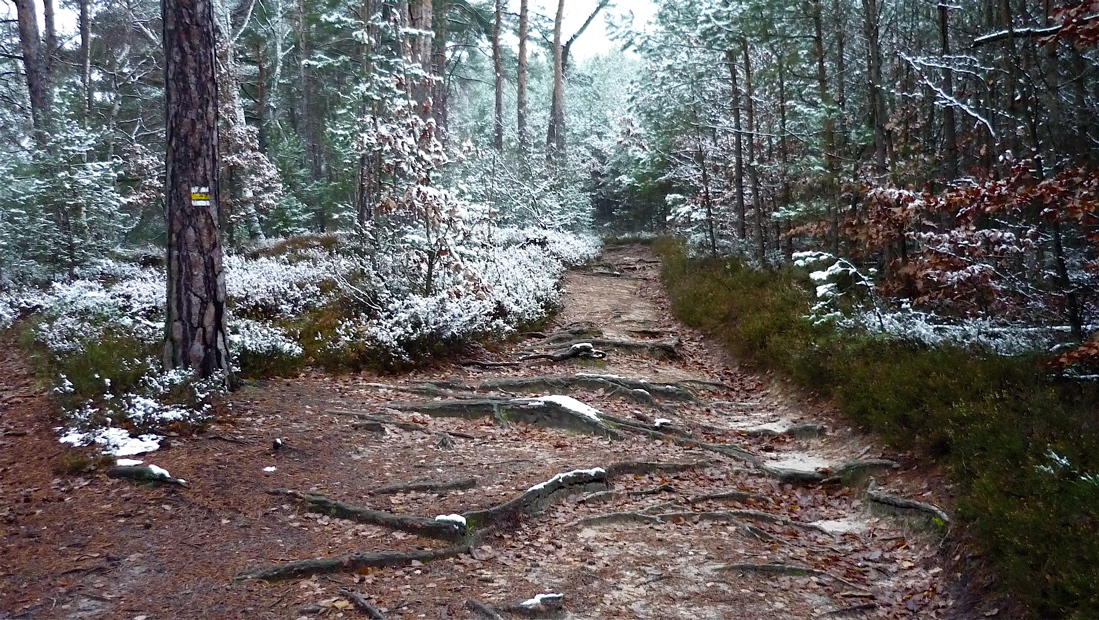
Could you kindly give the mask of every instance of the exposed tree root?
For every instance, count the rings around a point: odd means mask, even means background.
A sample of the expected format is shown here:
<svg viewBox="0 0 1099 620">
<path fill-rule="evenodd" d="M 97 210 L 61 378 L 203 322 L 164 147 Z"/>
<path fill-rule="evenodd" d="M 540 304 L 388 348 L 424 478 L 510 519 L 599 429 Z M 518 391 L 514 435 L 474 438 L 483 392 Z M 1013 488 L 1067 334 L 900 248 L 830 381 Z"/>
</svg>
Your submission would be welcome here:
<svg viewBox="0 0 1099 620">
<path fill-rule="evenodd" d="M 544 362 L 559 362 L 574 359 L 604 359 L 608 354 L 604 351 L 596 348 L 589 342 L 575 343 L 564 349 L 554 352 L 530 354 L 520 357 L 518 361 L 497 361 L 463 360 L 458 361 L 458 365 L 481 367 L 486 368 L 527 366 L 532 364 Z"/>
<path fill-rule="evenodd" d="M 598 349 L 592 344 L 588 342 L 581 342 L 572 344 L 566 348 L 552 353 L 542 353 L 526 355 L 519 359 L 520 362 L 535 361 L 543 361 L 558 362 L 573 359 L 604 359 L 608 355 L 605 351 Z"/>
<path fill-rule="evenodd" d="M 502 616 L 496 612 L 493 608 L 486 604 L 473 599 L 467 599 L 465 603 L 466 608 L 489 620 L 504 620 Z"/>
<path fill-rule="evenodd" d="M 344 588 L 339 591 L 357 610 L 367 615 L 370 620 L 386 620 L 384 615 L 362 595 L 349 589 Z"/>
<path fill-rule="evenodd" d="M 865 495 L 871 504 L 884 507 L 891 512 L 903 516 L 911 516 L 915 513 L 929 520 L 931 524 L 941 528 L 948 526 L 951 522 L 950 516 L 943 510 L 931 504 L 905 498 L 894 496 L 878 490 L 875 482 L 872 478 Z"/>
<path fill-rule="evenodd" d="M 239 574 L 237 580 L 255 579 L 271 581 L 310 577 L 319 574 L 352 573 L 368 568 L 382 568 L 408 565 L 413 561 L 426 562 L 458 556 L 468 552 L 480 543 L 491 530 L 483 530 L 470 537 L 467 541 L 440 549 L 415 550 L 404 552 L 355 553 L 334 557 L 321 557 L 290 562 Z"/>
<path fill-rule="evenodd" d="M 824 482 L 837 482 L 849 486 L 855 486 L 867 481 L 872 474 L 883 470 L 900 468 L 900 464 L 894 461 L 886 459 L 856 459 L 845 463 L 830 474 Z"/>
<path fill-rule="evenodd" d="M 587 323 L 578 323 L 568 327 L 564 330 L 542 336 L 542 345 L 552 345 L 575 341 L 579 339 L 594 338 L 603 336 L 603 331 L 593 324 Z"/>
<path fill-rule="evenodd" d="M 419 481 L 380 487 L 367 493 L 371 495 L 382 495 L 417 492 L 434 493 L 443 493 L 454 490 L 464 490 L 473 488 L 477 486 L 477 478 L 466 478 L 457 480 L 443 482 Z"/>
<path fill-rule="evenodd" d="M 560 594 L 547 593 L 537 595 L 529 599 L 500 604 L 497 608 L 505 612 L 531 618 L 553 617 L 563 610 L 564 597 Z"/>
<path fill-rule="evenodd" d="M 424 425 L 404 421 L 379 413 L 372 413 L 341 409 L 329 409 L 324 413 L 356 418 L 362 421 L 354 427 L 377 432 L 384 432 L 384 426 L 390 426 L 411 432 L 425 433 L 434 435 L 441 432 L 453 437 L 468 439 L 477 439 L 475 435 L 454 431 L 440 431 L 429 428 Z"/>
<path fill-rule="evenodd" d="M 468 419 L 492 417 L 503 422 L 517 421 L 543 427 L 558 428 L 602 436 L 614 439 L 621 439 L 622 435 L 596 417 L 586 415 L 547 397 L 543 399 L 535 398 L 523 399 L 489 398 L 466 399 L 443 401 L 389 403 L 388 407 L 404 411 L 413 411 L 427 415 L 442 417 L 456 417 Z"/>
<path fill-rule="evenodd" d="M 847 606 L 831 610 L 824 613 L 821 617 L 839 616 L 876 610 L 878 608 L 878 604 L 874 602 L 865 603 Z"/>
<path fill-rule="evenodd" d="M 752 510 L 739 510 L 696 512 L 684 511 L 652 514 L 649 509 L 638 512 L 632 511 L 608 513 L 580 519 L 569 524 L 570 527 L 590 527 L 607 524 L 634 523 L 698 522 L 705 521 L 731 522 L 756 521 L 821 533 L 832 536 L 828 531 L 815 525 L 798 522 L 767 512 Z"/>
<path fill-rule="evenodd" d="M 810 576 L 825 577 L 852 588 L 863 590 L 868 589 L 826 571 L 803 566 L 783 564 L 731 564 L 718 566 L 712 570 L 720 572 L 733 571 L 794 576 Z"/>
<path fill-rule="evenodd" d="M 763 463 L 760 468 L 779 481 L 791 484 L 807 484 L 827 482 L 836 482 L 850 485 L 854 485 L 864 480 L 875 471 L 898 468 L 899 464 L 894 461 L 883 459 L 856 459 L 845 463 L 834 469 L 805 470 L 799 469 L 780 467 Z"/>
<path fill-rule="evenodd" d="M 609 478 L 619 477 L 625 475 L 643 475 L 657 473 L 676 473 L 706 468 L 715 464 L 711 461 L 704 461 L 686 462 L 648 462 L 644 461 L 634 462 L 620 462 L 612 464 L 604 468 Z"/>
<path fill-rule="evenodd" d="M 167 472 L 162 469 L 144 465 L 137 466 L 114 466 L 108 469 L 106 473 L 109 478 L 134 480 L 140 482 L 152 482 L 169 484 L 187 487 L 187 482 L 183 479 L 170 476 Z"/>
<path fill-rule="evenodd" d="M 580 373 L 575 375 L 553 375 L 533 377 L 510 377 L 486 381 L 476 384 L 443 381 L 424 384 L 419 389 L 432 396 L 451 397 L 460 396 L 459 392 L 491 391 L 528 393 L 532 392 L 545 393 L 580 390 L 605 391 L 611 394 L 635 400 L 640 396 L 639 391 L 646 392 L 650 398 L 642 400 L 643 404 L 648 404 L 653 396 L 669 400 L 698 403 L 697 399 L 689 389 L 678 384 L 662 384 L 610 375 L 604 375 Z"/>
<path fill-rule="evenodd" d="M 794 425 L 782 430 L 778 430 L 770 427 L 760 427 L 740 430 L 743 434 L 753 437 L 773 437 L 786 436 L 798 439 L 808 439 L 815 438 L 825 435 L 827 430 L 824 425 L 813 423 L 803 423 Z"/>
<path fill-rule="evenodd" d="M 679 359 L 681 355 L 680 348 L 682 343 L 679 338 L 664 341 L 611 339 L 605 338 L 589 338 L 581 340 L 574 340 L 563 344 L 569 347 L 585 344 L 602 349 L 615 349 L 643 355 L 650 358 L 665 359 Z"/>
<path fill-rule="evenodd" d="M 514 519 L 520 516 L 538 514 L 569 495 L 581 495 L 592 492 L 606 490 L 608 474 L 603 468 L 597 468 L 589 470 L 578 470 L 559 474 L 547 481 L 533 486 L 521 495 L 509 501 L 487 509 L 464 513 L 469 530 L 491 527 Z"/>
<path fill-rule="evenodd" d="M 466 528 L 460 524 L 452 521 L 443 521 L 424 517 L 401 515 L 354 506 L 320 494 L 303 492 L 286 489 L 274 489 L 268 493 L 292 497 L 305 503 L 310 511 L 323 513 L 335 517 L 373 525 L 377 525 L 425 537 L 448 541 L 460 540 L 466 533 Z"/>
<path fill-rule="evenodd" d="M 693 504 L 702 503 L 708 501 L 719 501 L 728 500 L 737 502 L 754 501 L 768 501 L 771 499 L 765 496 L 738 490 L 730 490 L 691 497 L 686 500 L 688 504 Z"/>
</svg>

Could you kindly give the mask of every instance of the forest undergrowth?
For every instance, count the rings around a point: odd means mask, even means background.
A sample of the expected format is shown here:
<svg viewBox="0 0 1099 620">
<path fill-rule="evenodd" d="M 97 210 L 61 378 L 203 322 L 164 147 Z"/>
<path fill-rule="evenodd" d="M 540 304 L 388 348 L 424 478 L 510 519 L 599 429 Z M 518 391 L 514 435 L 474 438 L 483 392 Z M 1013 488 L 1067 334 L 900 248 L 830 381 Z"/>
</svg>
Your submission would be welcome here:
<svg viewBox="0 0 1099 620">
<path fill-rule="evenodd" d="M 716 337 L 745 363 L 760 371 L 772 371 L 814 395 L 832 401 L 853 422 L 880 435 L 897 449 L 913 450 L 944 466 L 959 487 L 957 539 L 975 543 L 981 563 L 993 571 L 1004 592 L 1021 601 L 1033 618 L 1091 618 L 1099 607 L 1099 539 L 1096 535 L 1099 495 L 1099 425 L 1095 412 L 1099 394 L 1096 383 L 1066 378 L 1042 355 L 1002 355 L 974 346 L 935 346 L 891 336 L 837 328 L 834 323 L 810 320 L 814 285 L 805 270 L 793 267 L 759 270 L 736 258 L 693 258 L 681 244 L 663 240 L 656 245 L 665 259 L 663 277 L 676 314 L 685 322 Z"/>
<path fill-rule="evenodd" d="M 505 337 L 519 326 L 536 323 L 554 310 L 559 298 L 558 282 L 565 269 L 588 260 L 600 250 L 596 237 L 536 229 L 496 228 L 473 235 L 437 266 L 432 288 L 424 288 L 423 268 L 400 253 L 364 253 L 354 235 L 307 235 L 286 239 L 225 258 L 227 302 L 231 316 L 230 336 L 237 379 L 246 381 L 299 374 L 306 366 L 332 372 L 408 369 L 466 347 L 480 339 Z M 31 354 L 43 383 L 49 386 L 66 423 L 61 442 L 79 445 L 98 443 L 109 453 L 119 457 L 155 448 L 165 432 L 189 432 L 216 417 L 220 378 L 197 380 L 187 371 L 163 371 L 159 360 L 163 349 L 163 270 L 124 260 L 102 260 L 48 289 L 26 288 L 0 294 L 0 329 L 15 327 Z"/>
</svg>

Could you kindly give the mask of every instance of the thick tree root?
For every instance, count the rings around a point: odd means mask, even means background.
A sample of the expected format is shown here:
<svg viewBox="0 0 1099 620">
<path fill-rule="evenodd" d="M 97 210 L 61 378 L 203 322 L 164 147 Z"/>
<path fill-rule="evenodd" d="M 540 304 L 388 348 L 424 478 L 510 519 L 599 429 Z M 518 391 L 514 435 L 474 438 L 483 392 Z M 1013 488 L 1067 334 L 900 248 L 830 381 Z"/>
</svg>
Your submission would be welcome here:
<svg viewBox="0 0 1099 620">
<path fill-rule="evenodd" d="M 537 426 L 569 430 L 616 439 L 622 439 L 622 434 L 602 422 L 598 416 L 587 415 L 563 404 L 553 397 L 522 399 L 486 398 L 420 402 L 403 402 L 388 403 L 388 407 L 404 411 L 412 411 L 433 416 L 472 419 L 492 417 L 503 422 L 518 421 Z"/>
<path fill-rule="evenodd" d="M 491 606 L 473 599 L 469 599 L 465 601 L 465 607 L 470 610 L 489 620 L 504 620 L 502 616 L 495 611 Z"/>
<path fill-rule="evenodd" d="M 712 569 L 716 572 L 728 572 L 732 571 L 791 576 L 809 576 L 826 577 L 853 589 L 868 590 L 865 586 L 859 585 L 826 571 L 803 566 L 783 564 L 731 564 L 718 566 Z"/>
<path fill-rule="evenodd" d="M 574 344 L 564 349 L 554 352 L 523 355 L 518 361 L 497 361 L 463 360 L 456 362 L 460 365 L 488 368 L 505 367 L 516 367 L 545 362 L 560 362 L 573 359 L 604 359 L 608 354 L 604 351 L 596 348 L 590 343 L 585 342 Z"/>
<path fill-rule="evenodd" d="M 707 468 L 715 464 L 711 461 L 702 461 L 689 462 L 649 462 L 645 461 L 629 462 L 619 462 L 605 467 L 608 477 L 617 477 L 625 475 L 643 475 L 657 473 L 677 473 Z"/>
<path fill-rule="evenodd" d="M 873 611 L 878 608 L 878 604 L 874 602 L 869 602 L 867 603 L 857 604 L 834 609 L 823 613 L 822 616 L 830 617 L 835 616 L 841 616 L 851 614 Z"/>
<path fill-rule="evenodd" d="M 951 518 L 945 511 L 931 504 L 905 498 L 894 496 L 878 490 L 875 480 L 871 479 L 865 495 L 872 506 L 878 506 L 897 516 L 906 517 L 917 515 L 926 520 L 932 525 L 938 528 L 946 528 L 951 522 Z"/>
<path fill-rule="evenodd" d="M 689 504 L 695 504 L 710 501 L 731 501 L 738 502 L 757 501 L 762 502 L 771 500 L 765 496 L 738 490 L 729 490 L 720 492 L 713 493 L 691 497 L 685 501 Z"/>
<path fill-rule="evenodd" d="M 608 476 L 606 470 L 599 468 L 588 470 L 578 470 L 559 474 L 547 481 L 533 486 L 521 495 L 509 501 L 487 509 L 469 512 L 463 515 L 467 521 L 470 530 L 490 527 L 524 516 L 534 515 L 547 509 L 554 504 L 571 495 L 581 496 L 587 493 L 606 490 Z"/>
<path fill-rule="evenodd" d="M 311 509 L 335 516 L 446 540 L 465 539 L 460 543 L 441 549 L 401 552 L 355 553 L 343 556 L 314 558 L 241 573 L 236 579 L 275 580 L 308 577 L 316 574 L 358 571 L 365 568 L 399 566 L 415 561 L 424 562 L 456 556 L 470 551 L 497 529 L 514 525 L 522 517 L 538 514 L 567 497 L 607 490 L 608 477 L 635 473 L 649 473 L 659 471 L 680 471 L 709 465 L 706 461 L 695 463 L 622 462 L 612 465 L 607 469 L 576 470 L 559 474 L 544 482 L 534 485 L 522 494 L 508 501 L 486 509 L 467 512 L 463 515 L 464 525 L 455 521 L 400 515 L 351 506 L 316 493 L 304 493 L 283 489 L 269 491 L 273 494 L 290 496 L 306 502 Z"/>
<path fill-rule="evenodd" d="M 874 472 L 887 469 L 894 469 L 900 466 L 897 462 L 885 459 L 856 459 L 845 463 L 834 469 L 807 470 L 779 467 L 763 463 L 760 468 L 779 481 L 791 484 L 809 484 L 827 482 L 834 482 L 854 486 L 865 480 Z"/>
<path fill-rule="evenodd" d="M 798 439 L 810 439 L 820 437 L 826 434 L 827 430 L 824 425 L 813 423 L 802 423 L 780 430 L 768 426 L 746 429 L 739 431 L 748 436 L 761 438 L 786 436 Z"/>
<path fill-rule="evenodd" d="M 323 513 L 338 518 L 390 528 L 425 537 L 448 541 L 461 540 L 466 534 L 466 528 L 453 521 L 444 521 L 423 517 L 401 515 L 354 506 L 345 503 L 320 494 L 302 492 L 286 489 L 269 490 L 271 494 L 289 496 L 304 502 L 310 511 Z"/>
<path fill-rule="evenodd" d="M 470 552 L 473 547 L 477 546 L 490 530 L 484 530 L 472 536 L 465 542 L 439 549 L 402 552 L 355 553 L 334 557 L 322 557 L 290 562 L 239 574 L 235 579 L 240 580 L 254 579 L 272 581 L 310 577 L 319 574 L 354 573 L 367 568 L 379 568 L 405 566 L 414 561 L 425 563 L 432 561 L 454 557 Z"/>
<path fill-rule="evenodd" d="M 468 439 L 477 439 L 476 436 L 465 433 L 453 431 L 439 431 L 429 428 L 424 425 L 404 421 L 383 414 L 341 409 L 329 409 L 324 412 L 328 414 L 355 418 L 361 421 L 354 427 L 377 432 L 384 433 L 384 427 L 389 426 L 410 432 L 416 432 L 434 435 L 441 432 L 453 437 Z"/>
<path fill-rule="evenodd" d="M 678 359 L 682 356 L 680 350 L 682 343 L 679 338 L 659 341 L 645 340 L 629 340 L 602 338 L 587 338 L 563 343 L 569 347 L 584 344 L 601 349 L 613 349 L 642 355 L 648 358 L 659 359 Z"/>
<path fill-rule="evenodd" d="M 755 521 L 795 528 L 833 536 L 830 532 L 812 524 L 802 523 L 769 513 L 753 510 L 739 510 L 696 512 L 669 512 L 653 514 L 647 510 L 639 512 L 614 512 L 580 519 L 569 524 L 569 527 L 592 527 L 605 524 L 636 523 L 698 522 L 705 521 L 732 522 Z"/>
<path fill-rule="evenodd" d="M 551 353 L 542 353 L 526 355 L 519 359 L 520 362 L 537 361 L 542 361 L 559 362 L 572 359 L 604 359 L 608 354 L 604 351 L 596 348 L 590 342 L 582 342 L 573 344 L 564 349 Z"/>
<path fill-rule="evenodd" d="M 187 487 L 187 482 L 183 479 L 170 476 L 167 472 L 162 469 L 150 466 L 142 465 L 137 466 L 114 466 L 108 469 L 106 473 L 109 478 L 136 480 L 140 482 L 152 482 L 169 484 Z"/>
<path fill-rule="evenodd" d="M 511 377 L 485 381 L 477 384 L 441 381 L 424 384 L 419 389 L 430 390 L 429 395 L 446 397 L 461 392 L 488 391 L 530 393 L 570 392 L 576 390 L 605 391 L 611 394 L 638 401 L 639 391 L 646 392 L 650 398 L 654 396 L 668 400 L 697 403 L 697 399 L 689 389 L 678 384 L 661 384 L 611 375 L 579 373 L 575 375 L 555 375 L 532 377 Z M 649 404 L 647 399 L 643 404 Z"/>
<path fill-rule="evenodd" d="M 531 598 L 497 605 L 496 608 L 504 612 L 531 618 L 542 618 L 555 616 L 563 611 L 564 596 L 560 594 L 546 593 L 537 595 Z"/>
<path fill-rule="evenodd" d="M 384 615 L 362 595 L 349 589 L 344 588 L 339 591 L 357 610 L 367 615 L 370 620 L 386 620 Z"/>
<path fill-rule="evenodd" d="M 380 487 L 367 492 L 371 495 L 384 495 L 416 492 L 431 493 L 444 493 L 448 491 L 472 489 L 477 486 L 477 478 L 466 478 L 457 480 L 444 482 L 418 481 L 394 485 Z"/>
<path fill-rule="evenodd" d="M 541 340 L 543 345 L 555 345 L 575 341 L 579 339 L 594 338 L 603 336 L 603 331 L 593 324 L 587 323 L 578 323 L 568 327 L 567 329 L 542 336 Z"/>
</svg>

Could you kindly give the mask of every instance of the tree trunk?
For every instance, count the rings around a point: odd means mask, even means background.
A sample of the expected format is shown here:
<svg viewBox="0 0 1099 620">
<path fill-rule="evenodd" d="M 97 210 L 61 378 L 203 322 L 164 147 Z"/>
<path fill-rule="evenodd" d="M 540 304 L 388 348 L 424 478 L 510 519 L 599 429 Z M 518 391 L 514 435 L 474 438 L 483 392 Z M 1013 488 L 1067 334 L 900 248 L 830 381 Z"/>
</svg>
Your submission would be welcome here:
<svg viewBox="0 0 1099 620">
<path fill-rule="evenodd" d="M 44 30 L 43 49 L 43 54 L 46 73 L 52 83 L 56 80 L 56 67 L 59 48 L 56 31 L 56 17 L 54 0 L 42 0 L 43 4 L 43 26 Z"/>
<path fill-rule="evenodd" d="M 449 109 L 447 71 L 447 54 L 448 20 L 446 13 L 449 2 L 438 2 L 433 6 L 436 13 L 433 17 L 434 31 L 434 37 L 432 43 L 432 72 L 434 76 L 432 114 L 437 127 L 436 135 L 444 145 L 448 139 Z"/>
<path fill-rule="evenodd" d="M 822 123 L 822 146 L 824 153 L 825 173 L 821 189 L 827 207 L 830 223 L 829 240 L 833 255 L 838 253 L 838 225 L 839 197 L 836 193 L 836 184 L 838 177 L 838 159 L 836 150 L 835 103 L 829 88 L 827 72 L 827 61 L 825 49 L 822 0 L 812 0 L 811 13 L 814 29 L 814 51 L 816 58 L 816 76 L 819 100 L 824 112 Z"/>
<path fill-rule="evenodd" d="M 411 93 L 418 112 L 422 118 L 426 119 L 432 116 L 432 100 L 433 82 L 431 78 L 432 74 L 432 38 L 418 33 L 413 38 L 410 45 L 411 54 L 409 58 L 411 63 L 420 65 L 424 75 L 420 77 L 414 77 L 411 87 Z M 432 0 L 411 0 L 408 4 L 408 25 L 410 29 L 423 32 L 433 32 L 433 9 Z"/>
<path fill-rule="evenodd" d="M 547 135 L 547 165 L 551 166 L 555 163 L 564 161 L 567 155 L 566 148 L 564 116 L 563 55 L 562 34 L 565 0 L 559 0 L 554 26 L 553 52 L 554 56 L 554 80 L 550 120 Z"/>
<path fill-rule="evenodd" d="M 958 147 L 956 133 L 956 123 L 954 105 L 949 103 L 943 108 L 945 164 L 948 181 L 952 181 L 958 178 L 960 172 Z M 948 97 L 954 98 L 953 72 L 947 65 L 946 60 L 950 55 L 948 14 L 950 7 L 941 3 L 938 7 L 940 23 L 940 43 L 943 68 L 943 88 Z"/>
<path fill-rule="evenodd" d="M 52 87 L 47 70 L 45 55 L 40 37 L 34 0 L 13 0 L 16 6 L 19 35 L 32 116 L 32 122 L 35 133 L 36 142 L 42 147 L 48 141 L 52 115 Z"/>
<path fill-rule="evenodd" d="M 742 52 L 745 71 L 745 96 L 747 104 L 747 146 L 748 166 L 752 192 L 752 198 L 754 214 L 754 225 L 757 239 L 756 248 L 757 258 L 762 265 L 766 258 L 766 234 L 763 219 L 763 204 L 756 155 L 756 133 L 754 95 L 752 83 L 752 68 L 749 45 L 746 39 L 742 41 Z"/>
<path fill-rule="evenodd" d="M 726 62 L 730 75 L 732 99 L 734 130 L 734 183 L 735 187 L 738 237 L 742 242 L 746 241 L 746 215 L 744 181 L 743 143 L 742 120 L 742 109 L 740 87 L 738 82 L 736 53 L 732 50 L 726 50 Z"/>
<path fill-rule="evenodd" d="M 528 99 L 527 81 L 528 77 L 528 66 L 529 0 L 521 0 L 520 8 L 519 29 L 518 71 L 517 80 L 517 131 L 520 150 L 523 154 L 529 153 L 530 144 L 527 115 Z"/>
<path fill-rule="evenodd" d="M 167 255 L 167 314 L 164 364 L 167 369 L 188 369 L 203 378 L 221 375 L 228 386 L 232 384 L 225 307 L 226 298 L 218 213 L 218 97 L 215 61 L 215 27 L 210 0 L 163 0 L 163 36 L 165 56 L 166 134 L 166 203 L 168 230 Z"/>
<path fill-rule="evenodd" d="M 883 89 L 883 64 L 880 37 L 880 9 L 877 0 L 862 0 L 864 11 L 864 25 L 867 44 L 867 64 L 869 84 L 869 117 L 873 137 L 874 159 L 877 174 L 884 174 L 888 171 L 887 162 L 886 111 Z"/>
<path fill-rule="evenodd" d="M 503 0 L 495 0 L 494 23 L 492 43 L 492 51 L 494 71 L 495 100 L 494 115 L 494 127 L 493 146 L 498 151 L 502 151 L 504 147 L 503 100 L 503 67 L 500 44 L 503 10 Z"/>
<path fill-rule="evenodd" d="M 89 0 L 79 0 L 79 24 L 80 46 L 80 63 L 82 94 L 82 121 L 85 127 L 88 127 L 89 117 L 93 103 L 93 96 L 91 86 L 91 38 Z"/>
</svg>

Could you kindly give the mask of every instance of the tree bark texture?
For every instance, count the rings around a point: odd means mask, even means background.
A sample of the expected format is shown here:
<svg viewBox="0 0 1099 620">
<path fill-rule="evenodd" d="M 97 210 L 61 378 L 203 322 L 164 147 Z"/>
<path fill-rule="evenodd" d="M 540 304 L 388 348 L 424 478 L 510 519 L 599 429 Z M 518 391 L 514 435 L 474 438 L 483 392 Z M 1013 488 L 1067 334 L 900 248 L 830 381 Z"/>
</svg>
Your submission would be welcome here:
<svg viewBox="0 0 1099 620">
<path fill-rule="evenodd" d="M 517 86 L 517 131 L 520 150 L 524 153 L 528 152 L 530 145 L 527 116 L 528 100 L 527 82 L 528 78 L 528 48 L 529 26 L 529 0 L 521 0 L 519 22 L 519 40 Z"/>
<path fill-rule="evenodd" d="M 504 147 L 503 100 L 503 66 L 500 43 L 500 38 L 502 26 L 503 6 L 503 0 L 495 0 L 494 23 L 492 42 L 492 51 L 494 71 L 494 91 L 495 95 L 494 108 L 494 123 L 493 146 L 498 151 L 502 151 Z"/>
<path fill-rule="evenodd" d="M 553 50 L 554 58 L 554 75 L 552 101 L 550 119 L 547 135 L 547 163 L 551 166 L 558 161 L 564 160 L 566 153 L 566 148 L 564 118 L 563 54 L 562 37 L 562 29 L 565 0 L 559 0 L 554 26 Z"/>
<path fill-rule="evenodd" d="M 38 143 L 42 145 L 47 141 L 52 109 L 52 86 L 49 79 L 46 62 L 46 55 L 39 32 L 38 23 L 34 0 L 13 0 L 16 6 L 19 35 L 24 64 L 24 69 L 30 101 L 33 125 Z"/>
<path fill-rule="evenodd" d="M 747 239 L 744 176 L 743 143 L 741 96 L 736 64 L 737 62 L 736 53 L 732 50 L 726 50 L 726 61 L 730 75 L 734 130 L 734 181 L 736 204 L 738 238 L 743 241 Z"/>
<path fill-rule="evenodd" d="M 227 380 L 231 376 L 225 308 L 226 299 L 219 222 L 218 189 L 218 95 L 215 61 L 215 24 L 210 0 L 163 0 L 163 38 L 165 51 L 166 115 L 166 181 L 168 296 L 164 364 L 167 369 L 188 369 L 203 378 L 223 373 Z"/>
<path fill-rule="evenodd" d="M 432 116 L 432 103 L 433 83 L 431 78 L 432 72 L 432 37 L 425 34 L 418 34 L 413 37 L 410 46 L 410 63 L 419 64 L 425 77 L 415 77 L 411 89 L 412 96 L 420 116 L 426 120 Z M 411 0 L 408 4 L 409 28 L 425 32 L 433 32 L 433 7 L 432 0 Z"/>
</svg>

